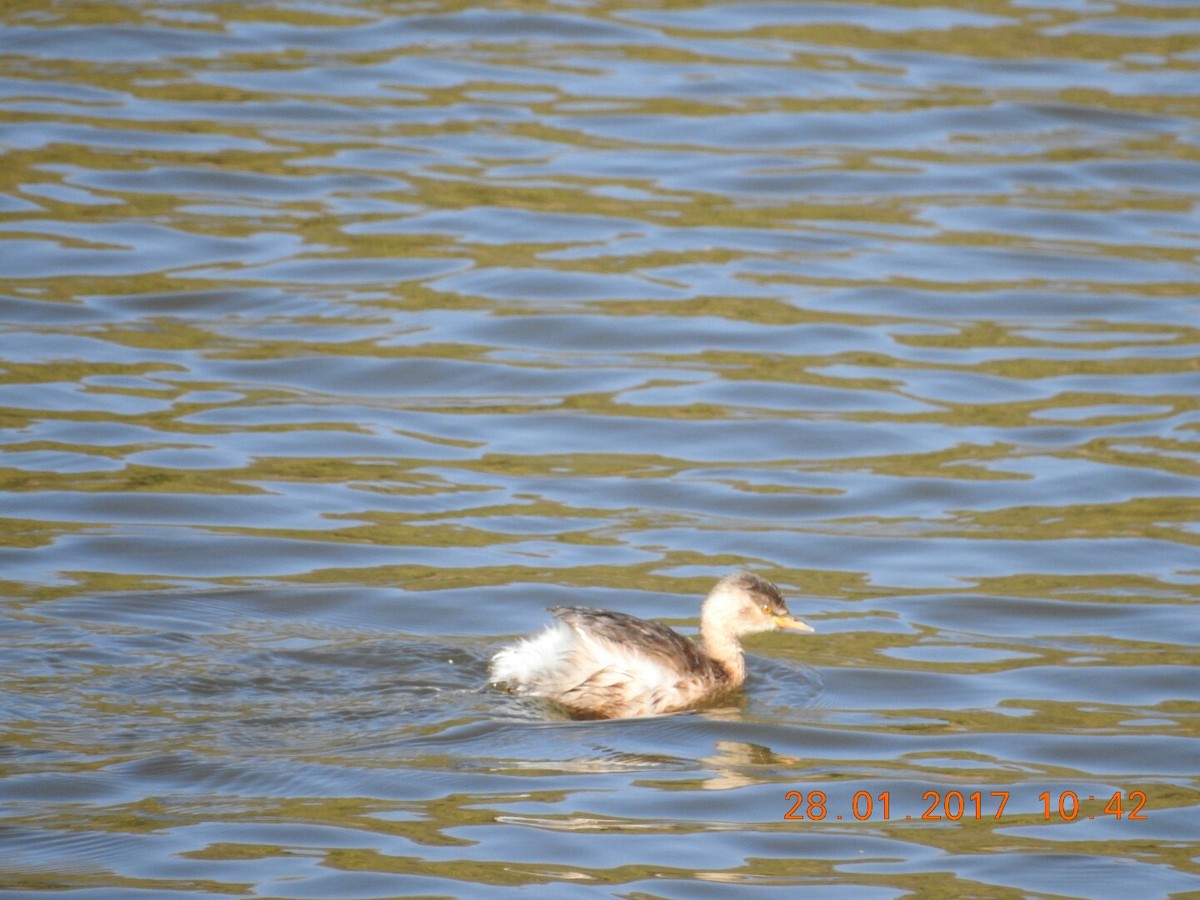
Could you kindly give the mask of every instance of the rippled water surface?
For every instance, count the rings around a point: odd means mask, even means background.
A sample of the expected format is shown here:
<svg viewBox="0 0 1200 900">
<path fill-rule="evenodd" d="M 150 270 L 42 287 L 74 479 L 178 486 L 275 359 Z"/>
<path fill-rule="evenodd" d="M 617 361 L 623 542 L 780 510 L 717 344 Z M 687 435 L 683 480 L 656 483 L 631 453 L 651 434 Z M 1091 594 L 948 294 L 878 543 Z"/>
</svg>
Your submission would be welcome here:
<svg viewBox="0 0 1200 900">
<path fill-rule="evenodd" d="M 451 897 L 724 897 L 734 891 L 838 898 L 1182 895 L 1200 887 L 1200 314 L 1200 10 L 1189 0 L 982 0 L 972 3 L 731 3 L 155 2 L 9 0 L 0 20 L 0 895 L 76 896 Z M 576 723 L 485 686 L 489 655 L 565 601 L 637 612 L 695 632 L 699 599 L 716 578 L 742 565 L 772 577 L 816 633 L 749 640 L 750 678 L 736 705 L 653 719 Z"/>
</svg>

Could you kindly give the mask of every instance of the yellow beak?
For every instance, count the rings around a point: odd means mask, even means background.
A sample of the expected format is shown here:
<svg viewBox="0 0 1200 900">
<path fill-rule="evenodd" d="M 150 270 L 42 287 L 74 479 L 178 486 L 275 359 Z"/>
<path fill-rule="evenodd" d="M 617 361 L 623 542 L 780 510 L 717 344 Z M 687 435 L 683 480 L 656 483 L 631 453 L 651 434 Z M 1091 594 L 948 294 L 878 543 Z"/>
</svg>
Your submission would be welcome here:
<svg viewBox="0 0 1200 900">
<path fill-rule="evenodd" d="M 791 630 L 799 632 L 813 632 L 815 628 L 789 615 L 774 616 L 773 619 L 776 627 L 780 629 Z"/>
</svg>

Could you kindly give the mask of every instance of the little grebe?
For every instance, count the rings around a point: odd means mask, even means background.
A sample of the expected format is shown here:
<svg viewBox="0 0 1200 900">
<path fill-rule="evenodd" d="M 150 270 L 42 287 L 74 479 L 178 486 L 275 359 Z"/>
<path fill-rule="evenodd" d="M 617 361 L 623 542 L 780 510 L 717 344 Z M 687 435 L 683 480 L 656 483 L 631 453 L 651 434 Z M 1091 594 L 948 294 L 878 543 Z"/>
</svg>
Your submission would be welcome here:
<svg viewBox="0 0 1200 900">
<path fill-rule="evenodd" d="M 547 698 L 580 718 L 620 718 L 653 715 L 687 709 L 742 685 L 746 675 L 740 636 L 779 629 L 808 632 L 814 629 L 790 615 L 779 590 L 771 582 L 744 570 L 721 579 L 706 598 L 701 611 L 699 644 L 658 623 L 621 613 L 580 607 L 550 608 L 557 621 L 538 634 L 497 652 L 491 663 L 491 680 L 515 693 Z"/>
</svg>

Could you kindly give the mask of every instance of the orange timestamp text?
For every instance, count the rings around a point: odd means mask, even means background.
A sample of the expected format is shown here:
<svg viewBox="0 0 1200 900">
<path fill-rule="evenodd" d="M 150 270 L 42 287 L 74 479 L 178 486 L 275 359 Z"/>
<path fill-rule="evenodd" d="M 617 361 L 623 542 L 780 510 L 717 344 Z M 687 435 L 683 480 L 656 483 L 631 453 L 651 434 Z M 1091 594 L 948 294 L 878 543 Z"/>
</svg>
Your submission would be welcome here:
<svg viewBox="0 0 1200 900">
<path fill-rule="evenodd" d="M 927 790 L 922 796 L 925 807 L 900 817 L 893 814 L 890 791 L 873 794 L 863 789 L 856 792 L 844 812 L 837 812 L 824 791 L 816 790 L 805 792 L 790 789 L 784 798 L 790 805 L 783 815 L 784 820 L 822 821 L 828 819 L 866 821 L 919 821 L 1002 820 L 1012 793 L 1006 790 L 987 791 Z M 1082 799 L 1077 791 L 1067 790 L 1056 793 L 1045 791 L 1038 795 L 1043 821 L 1074 821 L 1081 818 L 1092 820 L 1105 817 L 1134 821 L 1145 820 L 1146 795 L 1143 791 L 1115 792 L 1109 797 L 1089 795 Z M 1105 802 L 1099 813 L 1083 814 L 1082 800 L 1093 802 L 1098 799 Z"/>
</svg>

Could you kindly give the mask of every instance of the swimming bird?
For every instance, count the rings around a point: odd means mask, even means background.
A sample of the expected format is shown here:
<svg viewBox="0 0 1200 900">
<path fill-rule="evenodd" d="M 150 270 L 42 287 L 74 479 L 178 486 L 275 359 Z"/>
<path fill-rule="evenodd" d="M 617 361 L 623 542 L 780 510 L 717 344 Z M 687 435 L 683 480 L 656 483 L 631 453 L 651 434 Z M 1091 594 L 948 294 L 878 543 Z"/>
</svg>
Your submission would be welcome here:
<svg viewBox="0 0 1200 900">
<path fill-rule="evenodd" d="M 741 570 L 720 580 L 706 597 L 701 610 L 700 641 L 696 643 L 661 624 L 623 613 L 580 607 L 554 607 L 549 610 L 556 620 L 541 632 L 500 651 L 491 660 L 490 681 L 515 693 L 549 699 L 577 718 L 603 719 L 656 715 L 694 707 L 739 687 L 746 678 L 741 636 L 780 629 L 811 633 L 812 627 L 791 616 L 776 585 L 753 573 Z"/>
</svg>

